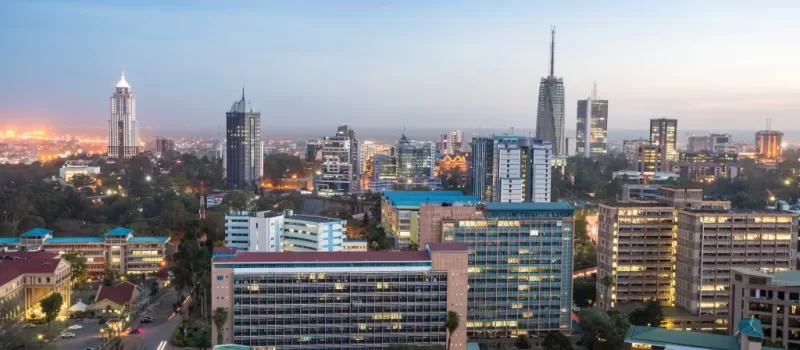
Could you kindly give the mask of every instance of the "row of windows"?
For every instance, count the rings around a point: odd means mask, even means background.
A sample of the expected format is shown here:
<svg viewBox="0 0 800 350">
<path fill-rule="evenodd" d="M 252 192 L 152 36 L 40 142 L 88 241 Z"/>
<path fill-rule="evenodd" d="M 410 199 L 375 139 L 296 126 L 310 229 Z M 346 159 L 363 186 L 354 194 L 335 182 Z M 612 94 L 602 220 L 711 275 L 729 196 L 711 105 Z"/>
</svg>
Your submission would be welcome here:
<svg viewBox="0 0 800 350">
<path fill-rule="evenodd" d="M 214 268 L 301 268 L 305 268 L 309 269 L 318 268 L 356 268 L 379 267 L 431 267 L 432 265 L 430 261 L 425 262 L 389 262 L 385 263 L 369 262 L 334 263 L 315 263 L 311 262 L 307 263 L 253 263 L 249 264 L 223 263 L 216 263 Z"/>
</svg>

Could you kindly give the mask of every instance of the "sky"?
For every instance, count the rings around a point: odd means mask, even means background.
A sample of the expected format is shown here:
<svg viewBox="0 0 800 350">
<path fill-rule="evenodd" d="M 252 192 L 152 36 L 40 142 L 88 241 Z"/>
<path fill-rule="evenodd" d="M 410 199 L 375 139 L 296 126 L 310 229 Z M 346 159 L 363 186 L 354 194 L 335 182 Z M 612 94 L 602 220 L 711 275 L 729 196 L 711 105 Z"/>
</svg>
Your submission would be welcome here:
<svg viewBox="0 0 800 350">
<path fill-rule="evenodd" d="M 555 73 L 565 80 L 567 130 L 575 129 L 576 100 L 588 97 L 596 80 L 599 98 L 609 100 L 609 129 L 646 129 L 649 117 L 677 117 L 680 129 L 719 131 L 763 128 L 770 117 L 773 129 L 793 130 L 800 111 L 800 1 L 581 1 L 450 1 L 446 0 L 280 1 L 39 1 L 3 0 L 0 9 L 0 129 L 36 125 L 104 131 L 109 117 L 110 99 L 123 68 L 137 98 L 137 117 L 143 129 L 202 130 L 216 132 L 224 122 L 224 114 L 245 87 L 246 98 L 261 111 L 263 129 L 331 128 L 342 123 L 365 128 L 435 127 L 440 128 L 514 127 L 525 130 L 534 128 L 539 80 L 548 74 L 550 27 L 556 25 Z"/>
</svg>

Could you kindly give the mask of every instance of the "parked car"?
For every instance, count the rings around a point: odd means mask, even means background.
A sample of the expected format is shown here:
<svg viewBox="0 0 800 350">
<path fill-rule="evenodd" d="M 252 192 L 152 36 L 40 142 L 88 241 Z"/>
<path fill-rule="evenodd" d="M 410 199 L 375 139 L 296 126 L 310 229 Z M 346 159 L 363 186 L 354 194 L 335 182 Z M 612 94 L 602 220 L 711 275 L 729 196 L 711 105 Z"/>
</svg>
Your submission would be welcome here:
<svg viewBox="0 0 800 350">
<path fill-rule="evenodd" d="M 27 323 L 22 326 L 22 328 L 33 328 L 37 326 L 35 324 Z"/>
<path fill-rule="evenodd" d="M 61 333 L 60 337 L 65 338 L 75 338 L 76 336 L 76 334 L 71 332 Z"/>
<path fill-rule="evenodd" d="M 98 324 L 106 324 L 107 322 L 107 320 L 105 319 L 100 319 L 98 322 Z"/>
<path fill-rule="evenodd" d="M 138 328 L 133 328 L 129 330 L 129 334 L 140 334 L 141 332 L 142 331 Z"/>
<path fill-rule="evenodd" d="M 76 325 L 69 326 L 68 329 L 71 330 L 78 330 L 83 328 L 82 325 L 78 324 L 74 324 Z"/>
</svg>

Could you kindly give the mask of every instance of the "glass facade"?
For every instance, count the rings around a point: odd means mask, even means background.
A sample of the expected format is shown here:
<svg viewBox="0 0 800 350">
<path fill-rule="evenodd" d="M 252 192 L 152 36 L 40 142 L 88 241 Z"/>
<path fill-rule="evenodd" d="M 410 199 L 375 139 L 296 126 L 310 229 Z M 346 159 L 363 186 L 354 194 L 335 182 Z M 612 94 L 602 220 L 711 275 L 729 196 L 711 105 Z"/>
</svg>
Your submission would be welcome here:
<svg viewBox="0 0 800 350">
<path fill-rule="evenodd" d="M 444 344 L 446 332 L 444 325 L 447 312 L 447 271 L 405 271 L 373 273 L 349 272 L 272 273 L 248 275 L 236 275 L 233 279 L 233 344 L 263 347 L 269 349 L 386 349 L 391 344 L 414 344 L 419 345 Z"/>
<path fill-rule="evenodd" d="M 453 221 L 445 221 L 442 226 L 443 240 L 466 243 L 469 249 L 469 277 L 467 330 L 470 337 L 510 336 L 556 330 L 569 331 L 571 324 L 573 249 L 573 209 L 553 210 L 538 210 L 525 208 L 526 202 L 517 210 L 487 210 L 485 219 Z"/>
<path fill-rule="evenodd" d="M 429 142 L 420 142 L 408 139 L 403 134 L 396 147 L 397 169 L 397 176 L 400 178 L 429 178 L 433 176 L 434 166 L 434 150 L 433 145 Z"/>
</svg>

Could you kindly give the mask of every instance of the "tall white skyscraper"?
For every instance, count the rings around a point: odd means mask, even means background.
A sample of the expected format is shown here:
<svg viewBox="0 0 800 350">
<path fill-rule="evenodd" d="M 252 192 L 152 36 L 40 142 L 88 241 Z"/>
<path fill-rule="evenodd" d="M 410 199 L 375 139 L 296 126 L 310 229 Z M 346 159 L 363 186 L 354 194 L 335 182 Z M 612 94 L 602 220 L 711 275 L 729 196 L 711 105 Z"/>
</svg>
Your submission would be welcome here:
<svg viewBox="0 0 800 350">
<path fill-rule="evenodd" d="M 360 190 L 360 179 L 361 181 L 360 163 L 361 155 L 359 149 L 360 144 L 356 138 L 354 130 L 346 125 L 338 126 L 336 135 L 331 137 L 325 137 L 322 141 L 322 162 L 319 173 L 315 178 L 315 188 L 319 193 L 326 194 L 339 194 L 356 192 Z"/>
<path fill-rule="evenodd" d="M 463 141 L 463 132 L 459 130 L 455 130 L 444 134 L 441 134 L 439 142 L 437 142 L 437 152 L 444 154 L 449 155 L 460 153 Z"/>
<path fill-rule="evenodd" d="M 111 99 L 111 117 L 108 123 L 108 129 L 107 146 L 109 158 L 131 158 L 139 153 L 139 127 L 135 112 L 135 95 L 131 92 L 131 87 L 126 80 L 124 70 L 121 79 L 116 86 L 116 90 Z"/>
</svg>

